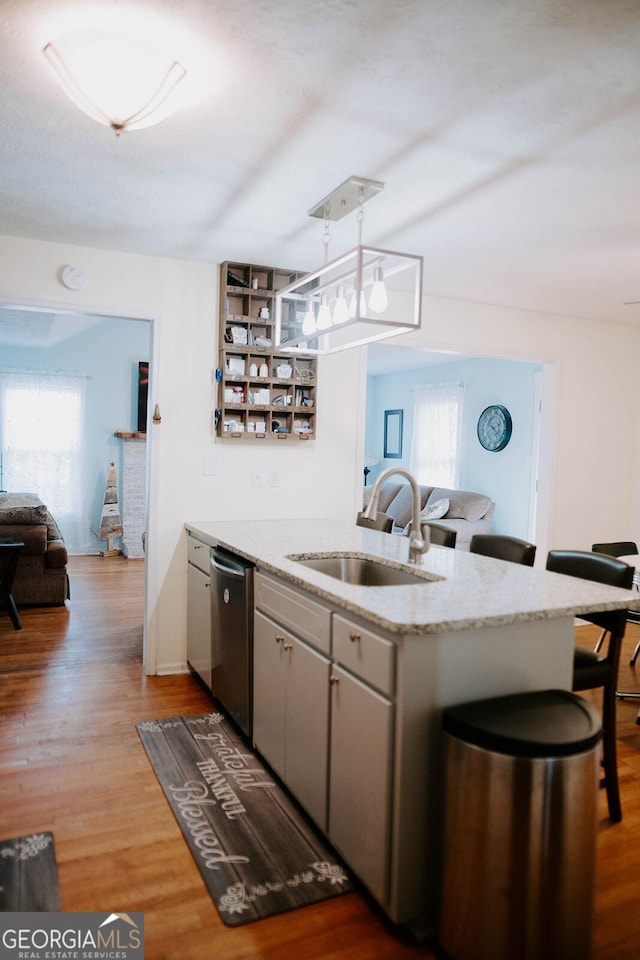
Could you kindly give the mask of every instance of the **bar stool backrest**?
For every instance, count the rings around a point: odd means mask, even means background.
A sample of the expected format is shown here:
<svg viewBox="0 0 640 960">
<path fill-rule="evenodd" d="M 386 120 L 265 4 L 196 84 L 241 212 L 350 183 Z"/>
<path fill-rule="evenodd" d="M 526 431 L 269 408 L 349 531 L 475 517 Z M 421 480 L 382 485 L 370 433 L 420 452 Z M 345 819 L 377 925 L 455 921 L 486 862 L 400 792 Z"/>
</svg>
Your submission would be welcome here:
<svg viewBox="0 0 640 960">
<path fill-rule="evenodd" d="M 469 552 L 529 566 L 533 566 L 535 558 L 536 546 L 521 539 L 504 535 L 490 534 L 474 534 L 470 542 Z"/>
</svg>

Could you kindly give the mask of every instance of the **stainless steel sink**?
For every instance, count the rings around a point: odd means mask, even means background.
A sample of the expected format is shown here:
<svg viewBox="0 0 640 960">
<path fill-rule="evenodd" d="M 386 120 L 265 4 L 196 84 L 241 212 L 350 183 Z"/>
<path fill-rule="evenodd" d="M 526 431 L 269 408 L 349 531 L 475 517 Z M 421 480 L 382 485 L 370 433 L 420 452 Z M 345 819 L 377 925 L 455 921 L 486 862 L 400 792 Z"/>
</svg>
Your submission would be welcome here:
<svg viewBox="0 0 640 960">
<path fill-rule="evenodd" d="M 292 556 L 288 558 L 297 562 L 304 566 L 346 583 L 362 586 L 388 586 L 414 584 L 425 584 L 442 578 L 426 572 L 418 573 L 403 567 L 397 567 L 376 559 L 359 557 L 347 554 L 329 556 L 308 556 L 304 557 Z"/>
</svg>

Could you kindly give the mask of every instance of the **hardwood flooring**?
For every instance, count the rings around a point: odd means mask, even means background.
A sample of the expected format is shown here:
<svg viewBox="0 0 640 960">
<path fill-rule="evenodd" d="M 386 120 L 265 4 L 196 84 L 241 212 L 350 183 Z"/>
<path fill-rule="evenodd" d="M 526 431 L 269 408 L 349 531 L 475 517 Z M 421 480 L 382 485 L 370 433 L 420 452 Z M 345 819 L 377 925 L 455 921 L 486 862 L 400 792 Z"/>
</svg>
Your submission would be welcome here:
<svg viewBox="0 0 640 960">
<path fill-rule="evenodd" d="M 71 599 L 65 608 L 21 608 L 22 631 L 14 631 L 7 615 L 0 611 L 0 839 L 48 830 L 54 833 L 64 911 L 142 911 L 145 916 L 145 960 L 287 960 L 296 955 L 309 960 L 399 960 L 436 957 L 435 952 L 392 927 L 364 894 L 355 893 L 237 929 L 226 928 L 220 921 L 140 743 L 134 724 L 140 720 L 207 711 L 211 702 L 192 676 L 144 677 L 142 667 L 143 561 L 84 557 L 70 560 Z M 640 954 L 640 878 L 634 873 L 640 860 L 640 726 L 634 724 L 640 700 L 619 703 L 619 765 L 623 811 L 623 823 L 611 826 L 606 815 L 606 800 L 601 790 L 594 960 L 635 960 Z M 640 626 L 628 626 L 619 687 L 640 690 L 640 668 L 629 668 L 628 658 L 640 635 Z M 580 642 L 595 642 L 597 628 L 578 627 Z"/>
</svg>

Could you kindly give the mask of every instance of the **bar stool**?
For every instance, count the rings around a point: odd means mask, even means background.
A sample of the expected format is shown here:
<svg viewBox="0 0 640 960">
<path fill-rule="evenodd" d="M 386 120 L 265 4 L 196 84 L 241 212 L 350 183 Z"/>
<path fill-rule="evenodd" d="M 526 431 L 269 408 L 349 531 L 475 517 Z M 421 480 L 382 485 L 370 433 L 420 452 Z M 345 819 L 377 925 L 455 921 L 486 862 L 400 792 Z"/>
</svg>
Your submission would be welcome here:
<svg viewBox="0 0 640 960">
<path fill-rule="evenodd" d="M 536 546 L 521 539 L 505 535 L 477 534 L 472 536 L 469 549 L 471 553 L 478 554 L 524 565 L 533 566 L 535 558 Z"/>
<path fill-rule="evenodd" d="M 357 514 L 356 525 L 387 533 L 391 533 L 393 524 L 393 518 L 387 514 L 378 512 L 375 518 L 365 518 L 362 511 Z"/>
<path fill-rule="evenodd" d="M 638 555 L 638 547 L 636 543 L 632 541 L 621 542 L 598 543 L 592 544 L 592 551 L 603 554 L 616 557 Z M 627 610 L 627 622 L 640 624 L 640 610 Z M 630 660 L 630 666 L 635 666 L 638 655 L 640 652 L 640 640 L 636 645 L 632 656 Z M 640 575 L 637 569 L 634 576 L 634 585 L 637 590 L 639 589 Z M 604 631 L 600 636 L 594 650 L 599 651 L 601 645 L 604 638 Z"/>
<path fill-rule="evenodd" d="M 24 547 L 24 543 L 17 541 L 5 541 L 0 543 L 0 603 L 7 610 L 15 630 L 20 630 L 22 626 L 12 592 L 13 582 L 20 553 Z"/>
<path fill-rule="evenodd" d="M 574 650 L 573 680 L 572 689 L 576 692 L 603 687 L 602 709 L 604 785 L 606 789 L 610 820 L 618 823 L 622 818 L 617 770 L 616 723 L 616 686 L 622 641 L 626 625 L 626 611 L 623 609 L 580 614 L 580 618 L 601 627 L 610 638 L 606 655 L 578 646 Z M 550 571 L 628 589 L 632 588 L 634 568 L 616 558 L 592 552 L 564 550 L 553 550 L 548 553 L 546 568 Z"/>
<path fill-rule="evenodd" d="M 457 531 L 456 531 L 437 523 L 428 521 L 424 524 L 430 528 L 430 542 L 433 544 L 451 548 L 455 548 L 457 537 Z"/>
</svg>

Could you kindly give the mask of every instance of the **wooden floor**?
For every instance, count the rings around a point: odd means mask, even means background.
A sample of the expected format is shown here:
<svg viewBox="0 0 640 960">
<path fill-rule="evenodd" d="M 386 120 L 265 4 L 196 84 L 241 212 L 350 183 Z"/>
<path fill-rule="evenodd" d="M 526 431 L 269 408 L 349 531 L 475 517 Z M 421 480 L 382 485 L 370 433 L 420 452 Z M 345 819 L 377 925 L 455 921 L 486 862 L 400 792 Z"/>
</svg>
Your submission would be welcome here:
<svg viewBox="0 0 640 960">
<path fill-rule="evenodd" d="M 0 611 L 0 839 L 47 830 L 54 832 L 59 869 L 62 905 L 65 911 L 142 911 L 145 916 L 145 960 L 291 960 L 399 960 L 435 957 L 433 951 L 390 927 L 366 897 L 356 893 L 233 930 L 222 925 L 139 741 L 134 725 L 141 720 L 202 712 L 210 709 L 210 701 L 192 676 L 144 678 L 142 670 L 143 561 L 86 557 L 70 561 L 71 599 L 65 608 L 22 608 L 23 631 L 14 631 L 6 614 Z M 640 701 L 619 703 L 619 763 L 624 820 L 614 827 L 607 821 L 605 797 L 601 795 L 594 960 L 638 960 L 640 949 L 640 728 L 634 724 Z M 628 665 L 629 655 L 640 635 L 640 626 L 629 626 L 619 686 L 640 690 L 640 663 L 636 674 Z M 581 642 L 595 640 L 596 628 L 582 627 L 577 631 Z"/>
</svg>

